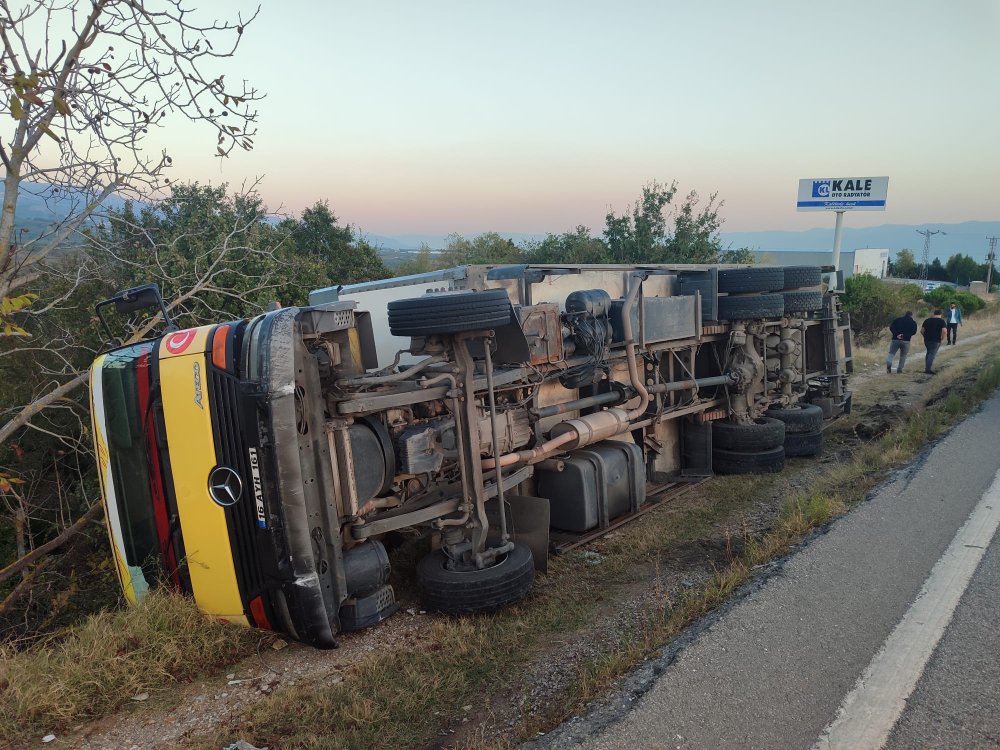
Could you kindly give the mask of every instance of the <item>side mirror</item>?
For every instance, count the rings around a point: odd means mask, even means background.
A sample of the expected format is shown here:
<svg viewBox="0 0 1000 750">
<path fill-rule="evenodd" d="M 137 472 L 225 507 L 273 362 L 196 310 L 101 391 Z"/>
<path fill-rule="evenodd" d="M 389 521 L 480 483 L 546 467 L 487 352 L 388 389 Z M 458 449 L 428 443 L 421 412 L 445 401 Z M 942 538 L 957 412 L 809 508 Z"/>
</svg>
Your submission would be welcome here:
<svg viewBox="0 0 1000 750">
<path fill-rule="evenodd" d="M 177 326 L 172 321 L 164 303 L 158 287 L 155 283 L 151 283 L 122 291 L 111 298 L 96 304 L 95 310 L 112 344 L 121 342 L 113 333 L 103 313 L 104 308 L 113 305 L 117 314 L 126 315 L 145 309 L 153 308 L 157 310 L 165 323 L 167 331 L 177 330 Z"/>
</svg>

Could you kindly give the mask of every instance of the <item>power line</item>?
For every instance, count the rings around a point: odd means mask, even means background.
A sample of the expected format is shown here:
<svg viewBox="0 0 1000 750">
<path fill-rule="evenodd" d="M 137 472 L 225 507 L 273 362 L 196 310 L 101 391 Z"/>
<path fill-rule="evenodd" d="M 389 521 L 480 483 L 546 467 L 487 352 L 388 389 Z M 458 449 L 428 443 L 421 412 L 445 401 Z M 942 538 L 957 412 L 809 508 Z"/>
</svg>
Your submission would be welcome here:
<svg viewBox="0 0 1000 750">
<path fill-rule="evenodd" d="M 989 294 L 991 290 L 991 281 L 993 268 L 996 257 L 996 245 L 999 237 L 987 237 L 990 244 L 990 248 L 987 257 L 987 267 L 986 290 L 987 294 Z"/>
<path fill-rule="evenodd" d="M 936 234 L 948 234 L 941 230 L 915 230 L 925 237 L 925 241 L 923 253 L 921 273 L 921 281 L 927 281 L 928 275 L 928 270 L 930 259 L 930 237 Z"/>
</svg>

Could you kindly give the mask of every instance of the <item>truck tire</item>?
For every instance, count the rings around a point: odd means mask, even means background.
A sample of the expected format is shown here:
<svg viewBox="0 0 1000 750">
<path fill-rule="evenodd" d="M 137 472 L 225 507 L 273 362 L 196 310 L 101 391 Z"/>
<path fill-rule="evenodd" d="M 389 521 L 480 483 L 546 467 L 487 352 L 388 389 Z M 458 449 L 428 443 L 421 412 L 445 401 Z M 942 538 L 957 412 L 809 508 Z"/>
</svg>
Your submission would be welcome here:
<svg viewBox="0 0 1000 750">
<path fill-rule="evenodd" d="M 707 280 L 701 281 L 695 281 L 681 277 L 678 283 L 678 293 L 681 295 L 689 295 L 693 296 L 696 292 L 700 292 L 703 302 L 703 306 L 709 304 L 710 300 L 706 299 L 711 295 L 712 286 L 711 282 Z"/>
<path fill-rule="evenodd" d="M 783 445 L 766 451 L 748 452 L 742 452 L 719 449 L 713 449 L 712 459 L 713 463 L 713 471 L 718 474 L 726 474 L 730 475 L 756 473 L 774 473 L 782 471 L 784 467 L 785 451 Z"/>
<path fill-rule="evenodd" d="M 822 310 L 823 304 L 823 293 L 817 290 L 800 290 L 796 291 L 785 291 L 781 293 L 784 300 L 784 309 L 785 313 L 798 312 L 809 312 Z"/>
<path fill-rule="evenodd" d="M 783 288 L 787 290 L 818 286 L 821 284 L 822 274 L 820 267 L 814 266 L 786 266 L 784 269 L 784 283 Z"/>
<path fill-rule="evenodd" d="M 527 596 L 532 586 L 534 577 L 534 562 L 529 548 L 516 543 L 514 547 L 499 563 L 481 570 L 460 571 L 450 570 L 445 566 L 448 559 L 442 550 L 434 551 L 420 560 L 417 566 L 417 580 L 424 602 L 428 609 L 450 614 L 462 614 L 493 611 L 517 602 Z"/>
<path fill-rule="evenodd" d="M 788 433 L 784 441 L 785 455 L 790 457 L 813 456 L 817 455 L 822 449 L 822 432 L 818 430 L 817 431 L 805 433 Z"/>
<path fill-rule="evenodd" d="M 781 318 L 784 313 L 784 301 L 781 294 L 761 294 L 757 295 L 735 296 L 718 297 L 718 320 L 752 320 L 766 318 Z"/>
<path fill-rule="evenodd" d="M 433 293 L 414 298 L 388 302 L 388 322 L 391 334 L 399 337 L 455 333 L 465 331 L 489 329 L 509 324 L 511 316 L 511 305 L 505 289 L 489 289 L 481 291 L 462 291 Z"/>
<path fill-rule="evenodd" d="M 779 420 L 767 417 L 762 417 L 748 424 L 722 421 L 713 421 L 712 426 L 712 433 L 713 447 L 733 451 L 755 451 L 768 450 L 783 445 L 785 438 L 785 424 Z"/>
<path fill-rule="evenodd" d="M 798 404 L 788 408 L 769 408 L 765 415 L 780 420 L 785 424 L 786 435 L 796 433 L 811 433 L 822 429 L 823 423 L 823 412 L 820 407 L 810 404 Z"/>
<path fill-rule="evenodd" d="M 780 267 L 751 267 L 743 268 L 719 269 L 718 274 L 718 288 L 720 292 L 741 293 L 780 291 L 785 286 L 784 269 Z"/>
</svg>

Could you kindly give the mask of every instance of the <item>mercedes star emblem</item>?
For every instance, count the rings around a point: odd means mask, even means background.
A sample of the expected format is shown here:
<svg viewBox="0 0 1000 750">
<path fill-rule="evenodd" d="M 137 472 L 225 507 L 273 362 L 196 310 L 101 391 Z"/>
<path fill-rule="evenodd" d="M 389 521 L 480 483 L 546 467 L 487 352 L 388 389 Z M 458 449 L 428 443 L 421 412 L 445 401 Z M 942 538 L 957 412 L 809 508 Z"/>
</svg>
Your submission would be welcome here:
<svg viewBox="0 0 1000 750">
<path fill-rule="evenodd" d="M 210 496 L 219 506 L 228 507 L 233 505 L 240 499 L 242 492 L 242 481 L 236 471 L 226 466 L 218 466 L 210 472 L 208 487 Z"/>
</svg>

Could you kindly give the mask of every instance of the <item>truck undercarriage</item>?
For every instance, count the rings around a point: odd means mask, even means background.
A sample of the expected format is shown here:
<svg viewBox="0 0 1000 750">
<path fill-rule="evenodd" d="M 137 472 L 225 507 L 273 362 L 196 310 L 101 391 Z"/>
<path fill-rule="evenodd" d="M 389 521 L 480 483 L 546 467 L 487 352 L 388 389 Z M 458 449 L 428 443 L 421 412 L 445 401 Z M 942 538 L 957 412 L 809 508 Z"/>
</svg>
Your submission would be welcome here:
<svg viewBox="0 0 1000 750">
<path fill-rule="evenodd" d="M 336 632 L 376 623 L 396 610 L 383 538 L 391 532 L 415 528 L 431 534 L 433 551 L 418 563 L 417 581 L 427 607 L 451 613 L 493 610 L 525 597 L 549 550 L 549 531 L 592 533 L 645 506 L 647 481 L 683 480 L 725 473 L 781 471 L 786 455 L 815 455 L 821 448 L 823 421 L 851 409 L 846 377 L 851 369 L 849 323 L 835 292 L 824 291 L 819 267 L 633 266 L 516 266 L 474 266 L 312 292 L 309 307 L 279 309 L 254 319 L 241 328 L 231 411 L 213 423 L 215 432 L 234 436 L 216 458 L 241 476 L 247 539 L 233 547 L 233 558 L 255 559 L 267 617 L 248 617 L 320 646 L 332 646 Z"/>
</svg>

